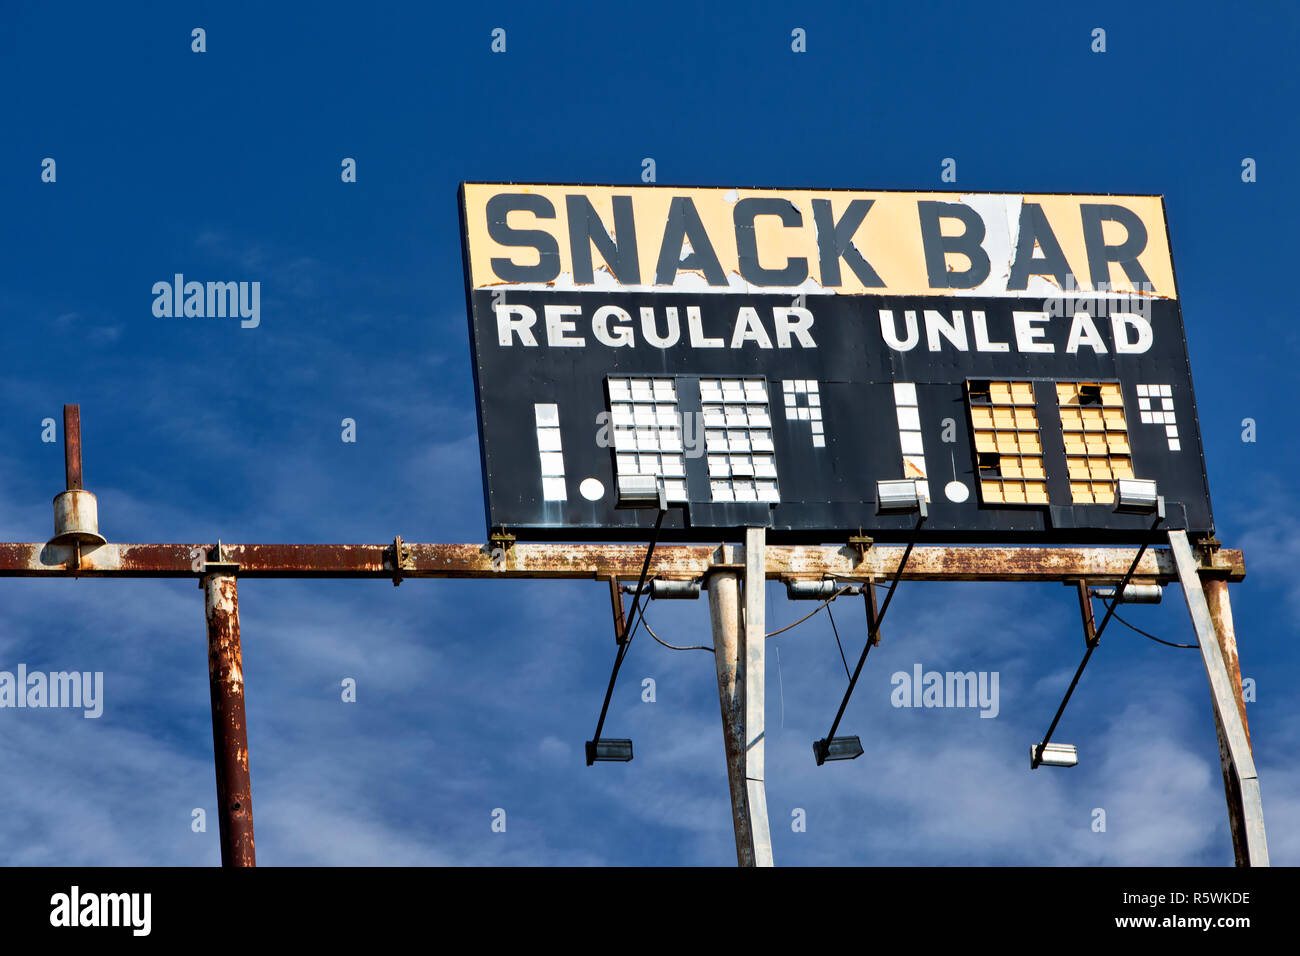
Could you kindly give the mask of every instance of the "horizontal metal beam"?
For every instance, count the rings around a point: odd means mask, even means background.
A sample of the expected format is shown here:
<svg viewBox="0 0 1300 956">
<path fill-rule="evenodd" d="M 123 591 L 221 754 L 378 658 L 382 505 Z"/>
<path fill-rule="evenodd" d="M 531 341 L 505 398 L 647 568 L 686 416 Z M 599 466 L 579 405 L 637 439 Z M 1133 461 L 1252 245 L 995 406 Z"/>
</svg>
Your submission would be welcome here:
<svg viewBox="0 0 1300 956">
<path fill-rule="evenodd" d="M 222 560 L 236 566 L 239 578 L 637 578 L 646 552 L 644 545 L 517 543 L 505 550 L 478 544 L 424 544 L 400 542 L 400 555 L 392 545 L 248 544 L 223 545 Z M 1092 584 L 1122 579 L 1137 549 L 1124 547 L 976 547 L 917 546 L 902 575 L 906 580 L 1068 581 L 1086 576 Z M 201 577 L 216 544 L 109 544 L 94 546 L 0 543 L 0 577 Z M 905 548 L 877 545 L 861 554 L 853 547 L 768 545 L 765 577 L 784 580 L 832 577 L 848 581 L 865 581 L 893 575 Z M 649 574 L 667 579 L 694 579 L 717 567 L 743 567 L 745 549 L 738 545 L 664 545 L 655 550 Z M 1133 577 L 1146 583 L 1172 583 L 1179 578 L 1170 550 L 1151 548 L 1144 555 Z M 1246 575 L 1242 552 L 1220 548 L 1211 557 L 1199 556 L 1201 574 L 1237 582 Z"/>
</svg>

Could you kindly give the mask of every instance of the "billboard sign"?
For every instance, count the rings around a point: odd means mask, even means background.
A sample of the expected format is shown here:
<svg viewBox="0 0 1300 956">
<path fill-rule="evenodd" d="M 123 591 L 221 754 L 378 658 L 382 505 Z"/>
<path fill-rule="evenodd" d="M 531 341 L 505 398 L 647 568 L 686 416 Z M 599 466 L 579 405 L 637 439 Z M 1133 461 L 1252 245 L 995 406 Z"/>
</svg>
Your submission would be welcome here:
<svg viewBox="0 0 1300 956">
<path fill-rule="evenodd" d="M 1154 480 L 1167 503 L 1168 527 L 1208 533 L 1213 527 L 1187 351 L 1161 197 L 464 183 L 459 195 L 488 523 L 525 539 L 643 539 L 652 515 L 619 507 L 618 489 L 653 479 L 671 504 L 663 535 L 678 540 L 716 541 L 745 526 L 767 526 L 775 540 L 835 541 L 851 530 L 895 538 L 913 525 L 907 516 L 877 513 L 877 481 L 914 478 L 930 503 L 925 536 L 949 540 L 1082 542 L 1133 539 L 1150 520 L 1115 511 L 1116 481 L 1128 477 Z"/>
</svg>

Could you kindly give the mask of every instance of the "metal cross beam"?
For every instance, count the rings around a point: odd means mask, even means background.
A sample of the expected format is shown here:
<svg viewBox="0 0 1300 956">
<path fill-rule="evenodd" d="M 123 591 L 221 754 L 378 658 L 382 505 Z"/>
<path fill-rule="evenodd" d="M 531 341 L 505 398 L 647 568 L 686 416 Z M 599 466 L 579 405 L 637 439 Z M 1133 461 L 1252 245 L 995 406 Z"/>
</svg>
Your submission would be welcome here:
<svg viewBox="0 0 1300 956">
<path fill-rule="evenodd" d="M 547 578 L 560 579 L 637 578 L 647 550 L 641 545 L 518 543 L 501 550 L 478 544 L 422 544 L 403 542 L 397 554 L 392 544 L 256 544 L 223 546 L 227 561 L 238 564 L 240 578 L 414 578 Z M 901 577 L 909 581 L 1071 581 L 1085 577 L 1098 583 L 1122 579 L 1138 549 L 1125 547 L 982 547 L 917 546 Z M 61 545 L 34 543 L 0 543 L 0 577 L 201 577 L 214 544 L 147 544 Z M 835 578 L 858 583 L 891 576 L 897 569 L 905 548 L 875 544 L 860 555 L 854 547 L 767 545 L 764 575 L 769 579 L 789 580 Z M 656 549 L 648 575 L 668 579 L 695 579 L 719 567 L 744 565 L 744 547 L 739 545 L 665 545 Z M 1178 582 L 1177 563 L 1167 548 L 1150 548 L 1132 575 L 1141 582 L 1164 584 Z M 1224 549 L 1199 557 L 1198 571 L 1232 582 L 1245 578 L 1244 560 L 1241 551 Z"/>
</svg>

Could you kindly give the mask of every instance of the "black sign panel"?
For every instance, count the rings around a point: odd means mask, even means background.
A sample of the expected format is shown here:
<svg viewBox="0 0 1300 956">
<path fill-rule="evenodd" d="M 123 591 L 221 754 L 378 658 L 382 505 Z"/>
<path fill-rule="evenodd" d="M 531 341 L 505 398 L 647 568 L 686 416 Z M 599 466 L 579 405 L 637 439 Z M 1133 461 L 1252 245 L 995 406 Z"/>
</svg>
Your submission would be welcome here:
<svg viewBox="0 0 1300 956">
<path fill-rule="evenodd" d="M 1135 539 L 1151 526 L 1151 516 L 1116 512 L 1119 479 L 1152 479 L 1166 503 L 1166 528 L 1213 529 L 1184 336 L 1159 198 L 700 190 L 663 187 L 465 185 L 462 193 L 471 322 L 489 526 L 529 539 L 644 539 L 656 513 L 620 506 L 620 492 L 652 482 L 669 502 L 663 537 L 706 542 L 727 539 L 743 526 L 767 526 L 775 540 L 836 541 L 857 530 L 888 540 L 910 532 L 914 516 L 878 513 L 877 482 L 913 478 L 929 504 L 924 536 L 942 540 L 1091 542 Z M 750 196 L 780 202 L 742 210 Z"/>
</svg>

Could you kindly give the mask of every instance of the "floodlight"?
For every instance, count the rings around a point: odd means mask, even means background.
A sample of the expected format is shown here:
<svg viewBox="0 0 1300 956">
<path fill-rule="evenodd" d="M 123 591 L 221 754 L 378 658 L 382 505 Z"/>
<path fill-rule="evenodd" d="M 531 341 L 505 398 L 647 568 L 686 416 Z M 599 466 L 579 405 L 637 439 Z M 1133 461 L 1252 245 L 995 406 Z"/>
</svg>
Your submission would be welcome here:
<svg viewBox="0 0 1300 956">
<path fill-rule="evenodd" d="M 847 596 L 860 593 L 860 587 L 843 585 L 833 580 L 801 581 L 786 581 L 787 596 L 789 600 L 828 600 L 834 597 L 842 590 Z"/>
<path fill-rule="evenodd" d="M 918 482 L 914 479 L 903 480 L 882 480 L 877 482 L 877 493 L 878 513 L 900 513 L 919 512 L 923 517 L 927 511 L 925 498 L 921 493 Z"/>
<path fill-rule="evenodd" d="M 1078 762 L 1077 749 L 1075 745 L 1055 743 L 1049 743 L 1045 745 L 1038 744 L 1031 746 L 1031 769 L 1035 769 L 1039 765 L 1066 767 L 1076 766 Z"/>
<path fill-rule="evenodd" d="M 849 760 L 854 759 L 862 755 L 864 751 L 858 735 L 826 738 L 813 742 L 813 748 L 818 767 L 828 760 Z"/>
<path fill-rule="evenodd" d="M 609 762 L 627 762 L 633 760 L 633 748 L 631 739 L 602 738 L 586 742 L 586 762 L 589 767 L 596 761 Z"/>
<path fill-rule="evenodd" d="M 1163 588 L 1159 585 L 1138 585 L 1130 584 L 1123 589 L 1122 595 L 1118 598 L 1118 603 L 1128 603 L 1159 604 L 1162 599 Z M 1115 587 L 1100 587 L 1091 589 L 1092 596 L 1103 600 L 1110 600 L 1114 598 L 1117 590 Z"/>
<path fill-rule="evenodd" d="M 1153 480 L 1129 478 L 1121 478 L 1116 481 L 1116 512 L 1140 514 L 1154 514 L 1163 508 L 1163 501 L 1157 492 L 1157 483 Z"/>
<path fill-rule="evenodd" d="M 617 480 L 617 507 L 622 508 L 651 509 L 667 510 L 666 492 L 662 480 L 654 475 L 620 475 Z"/>
</svg>

